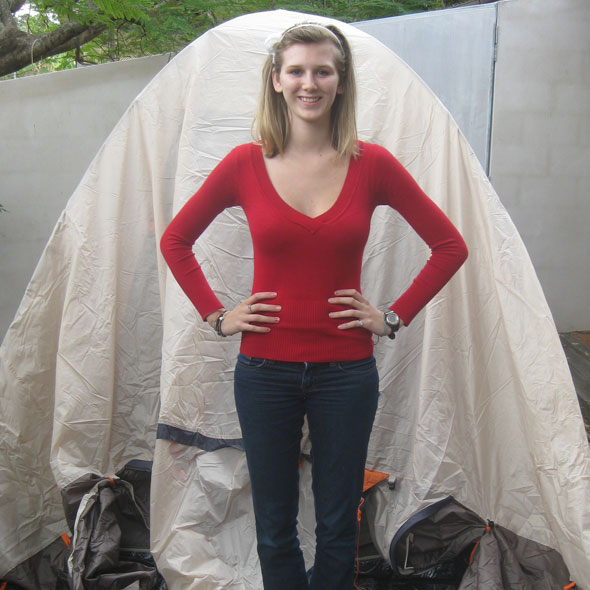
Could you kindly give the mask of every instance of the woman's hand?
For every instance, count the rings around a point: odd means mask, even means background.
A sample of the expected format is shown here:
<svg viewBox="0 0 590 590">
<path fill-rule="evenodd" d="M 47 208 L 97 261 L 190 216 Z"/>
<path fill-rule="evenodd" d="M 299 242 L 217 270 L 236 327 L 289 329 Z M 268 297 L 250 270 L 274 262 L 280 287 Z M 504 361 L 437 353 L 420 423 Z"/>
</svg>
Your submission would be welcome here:
<svg viewBox="0 0 590 590">
<path fill-rule="evenodd" d="M 351 320 L 338 325 L 338 329 L 344 330 L 361 327 L 379 336 L 383 336 L 389 334 L 391 329 L 385 325 L 384 318 L 384 314 L 376 308 L 361 294 L 355 289 L 345 289 L 335 291 L 335 297 L 327 299 L 330 304 L 336 304 L 351 307 L 348 309 L 329 313 L 329 318 L 343 318 Z"/>
<path fill-rule="evenodd" d="M 261 300 L 266 300 L 271 299 L 277 296 L 277 292 L 260 292 L 252 295 L 241 303 L 234 309 L 226 312 L 221 325 L 221 330 L 226 337 L 237 333 L 246 331 L 262 333 L 266 333 L 270 332 L 270 327 L 253 325 L 251 322 L 276 324 L 281 320 L 276 316 L 261 315 L 262 312 L 280 312 L 281 306 L 264 303 L 260 303 Z M 217 319 L 222 312 L 220 309 L 207 316 L 206 321 L 214 328 Z"/>
</svg>

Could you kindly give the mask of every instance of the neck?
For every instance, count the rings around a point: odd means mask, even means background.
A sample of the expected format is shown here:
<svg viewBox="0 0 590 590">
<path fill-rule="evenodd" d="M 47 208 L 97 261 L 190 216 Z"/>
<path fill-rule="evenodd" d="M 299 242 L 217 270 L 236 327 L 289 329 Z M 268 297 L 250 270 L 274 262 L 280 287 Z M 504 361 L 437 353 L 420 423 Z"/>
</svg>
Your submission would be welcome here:
<svg viewBox="0 0 590 590">
<path fill-rule="evenodd" d="M 330 125 L 330 121 L 307 123 L 299 120 L 294 123 L 292 120 L 289 138 L 285 151 L 293 153 L 316 154 L 323 154 L 327 152 L 333 151 Z"/>
</svg>

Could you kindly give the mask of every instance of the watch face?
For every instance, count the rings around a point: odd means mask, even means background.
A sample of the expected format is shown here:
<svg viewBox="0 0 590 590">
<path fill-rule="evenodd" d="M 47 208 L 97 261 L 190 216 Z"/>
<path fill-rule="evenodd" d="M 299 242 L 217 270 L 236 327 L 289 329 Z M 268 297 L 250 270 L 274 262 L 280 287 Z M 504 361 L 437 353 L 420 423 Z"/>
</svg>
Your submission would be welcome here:
<svg viewBox="0 0 590 590">
<path fill-rule="evenodd" d="M 400 323 L 400 319 L 399 317 L 395 312 L 391 311 L 385 314 L 385 322 L 394 330 L 400 329 L 399 328 Z"/>
</svg>

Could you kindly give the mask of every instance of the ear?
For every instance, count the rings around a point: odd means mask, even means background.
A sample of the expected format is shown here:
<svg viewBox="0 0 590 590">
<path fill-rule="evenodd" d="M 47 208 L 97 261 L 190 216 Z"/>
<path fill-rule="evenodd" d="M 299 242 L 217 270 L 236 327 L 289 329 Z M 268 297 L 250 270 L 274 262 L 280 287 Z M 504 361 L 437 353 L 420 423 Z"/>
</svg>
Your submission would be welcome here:
<svg viewBox="0 0 590 590">
<path fill-rule="evenodd" d="M 280 81 L 279 75 L 273 69 L 272 75 L 272 79 L 274 90 L 278 93 L 282 93 L 283 90 Z"/>
</svg>

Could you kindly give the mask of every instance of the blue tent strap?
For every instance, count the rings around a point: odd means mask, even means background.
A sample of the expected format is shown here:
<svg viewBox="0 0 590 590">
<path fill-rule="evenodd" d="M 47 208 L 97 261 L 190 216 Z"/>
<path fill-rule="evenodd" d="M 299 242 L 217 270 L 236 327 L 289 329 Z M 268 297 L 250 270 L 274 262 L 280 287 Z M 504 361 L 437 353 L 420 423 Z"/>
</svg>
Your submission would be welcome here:
<svg viewBox="0 0 590 590">
<path fill-rule="evenodd" d="M 157 438 L 168 440 L 182 444 L 186 446 L 194 446 L 206 451 L 214 451 L 223 448 L 229 447 L 244 451 L 243 438 L 229 439 L 213 438 L 199 433 L 160 423 L 157 429 Z"/>
<path fill-rule="evenodd" d="M 141 471 L 152 472 L 153 461 L 134 459 L 125 464 L 125 468 Z"/>
</svg>

